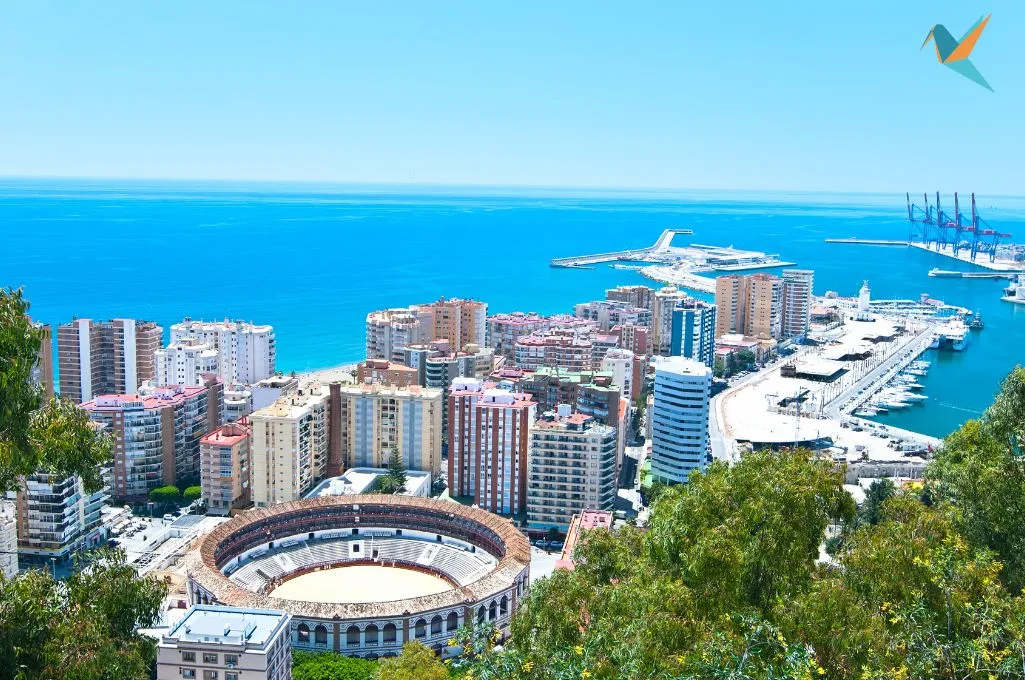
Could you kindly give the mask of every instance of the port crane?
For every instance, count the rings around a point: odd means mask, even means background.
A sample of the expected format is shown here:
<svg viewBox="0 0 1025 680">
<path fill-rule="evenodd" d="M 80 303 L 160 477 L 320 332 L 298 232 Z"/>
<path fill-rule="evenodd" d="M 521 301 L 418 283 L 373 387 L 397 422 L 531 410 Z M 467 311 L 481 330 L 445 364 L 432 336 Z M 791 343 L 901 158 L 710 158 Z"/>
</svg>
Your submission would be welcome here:
<svg viewBox="0 0 1025 680">
<path fill-rule="evenodd" d="M 1012 235 L 1008 233 L 1003 233 L 989 225 L 978 213 L 974 193 L 971 194 L 971 213 L 969 218 L 961 212 L 958 194 L 954 192 L 954 209 L 952 214 L 942 211 L 940 194 L 937 190 L 935 204 L 930 206 L 928 194 L 923 194 L 923 202 L 921 206 L 911 203 L 910 194 L 906 194 L 909 225 L 908 243 L 921 243 L 938 251 L 950 249 L 956 258 L 963 251 L 968 251 L 971 261 L 975 261 L 980 253 L 988 255 L 990 263 L 995 260 L 999 244 L 1010 239 Z"/>
</svg>

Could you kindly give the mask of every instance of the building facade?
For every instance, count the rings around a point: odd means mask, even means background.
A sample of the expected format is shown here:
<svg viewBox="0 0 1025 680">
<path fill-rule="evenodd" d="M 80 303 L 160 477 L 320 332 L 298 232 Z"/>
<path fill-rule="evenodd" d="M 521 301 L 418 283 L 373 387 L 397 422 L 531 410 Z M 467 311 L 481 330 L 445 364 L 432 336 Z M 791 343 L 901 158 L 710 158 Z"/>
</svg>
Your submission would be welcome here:
<svg viewBox="0 0 1025 680">
<path fill-rule="evenodd" d="M 430 341 L 432 328 L 427 325 L 416 307 L 390 309 L 372 312 L 366 318 L 366 360 L 383 360 L 399 363 L 403 362 L 403 349 L 408 346 Z"/>
<path fill-rule="evenodd" d="M 575 305 L 575 315 L 580 318 L 594 321 L 601 331 L 607 332 L 613 327 L 619 325 L 630 325 L 646 327 L 650 327 L 652 323 L 652 311 L 645 307 L 638 307 L 628 302 L 600 300 Z"/>
<path fill-rule="evenodd" d="M 290 680 L 292 676 L 291 639 L 291 616 L 287 613 L 273 610 L 197 605 L 188 610 L 182 620 L 161 638 L 157 648 L 156 669 L 156 680 Z"/>
<path fill-rule="evenodd" d="M 147 390 L 143 393 L 101 395 L 81 405 L 92 421 L 103 425 L 114 438 L 114 448 L 111 495 L 118 500 L 146 500 L 150 489 L 183 481 L 198 480 L 200 475 L 200 440 L 206 433 L 220 426 L 222 385 L 212 379 L 205 387 L 163 387 Z"/>
<path fill-rule="evenodd" d="M 628 324 L 613 326 L 609 334 L 617 338 L 619 347 L 632 351 L 635 355 L 642 356 L 646 356 L 651 353 L 650 328 Z"/>
<path fill-rule="evenodd" d="M 783 307 L 782 338 L 804 338 L 809 332 L 813 296 L 814 270 L 786 269 L 782 271 L 783 291 Z"/>
<path fill-rule="evenodd" d="M 618 385 L 620 389 L 620 396 L 627 400 L 632 400 L 640 394 L 643 375 L 638 374 L 638 369 L 641 364 L 635 354 L 629 350 L 616 348 L 608 351 L 602 363 L 602 372 L 611 374 L 613 384 Z"/>
<path fill-rule="evenodd" d="M 652 296 L 652 319 L 651 323 L 652 333 L 652 355 L 667 356 L 671 355 L 672 339 L 673 317 L 677 304 L 690 298 L 685 292 L 679 290 L 674 286 L 667 286 L 654 292 Z"/>
<path fill-rule="evenodd" d="M 219 367 L 217 373 L 225 384 L 252 384 L 274 375 L 276 363 L 276 342 L 274 328 L 269 325 L 257 325 L 249 322 L 225 320 L 220 322 L 195 321 L 187 318 L 171 327 L 171 343 L 175 344 L 187 339 L 210 345 L 218 354 Z"/>
<path fill-rule="evenodd" d="M 783 280 L 770 274 L 761 273 L 747 276 L 735 275 L 716 278 L 716 302 L 717 313 L 716 338 L 729 334 L 739 334 L 762 338 L 781 339 L 783 331 Z"/>
<path fill-rule="evenodd" d="M 649 415 L 652 424 L 651 445 L 651 473 L 655 479 L 668 483 L 687 483 L 690 473 L 704 468 L 708 460 L 708 425 L 712 370 L 701 362 L 680 356 L 655 360 L 654 400 Z"/>
<path fill-rule="evenodd" d="M 652 309 L 653 303 L 653 295 L 654 291 L 649 287 L 641 285 L 626 285 L 606 290 L 606 299 L 612 301 L 624 302 L 636 307 L 640 307 Z"/>
<path fill-rule="evenodd" d="M 35 323 L 34 327 L 41 332 L 42 336 L 36 364 L 33 368 L 31 378 L 33 384 L 40 386 L 44 391 L 46 398 L 54 396 L 55 391 L 53 366 L 53 342 L 51 326 L 47 324 Z"/>
<path fill-rule="evenodd" d="M 406 387 L 421 384 L 417 369 L 398 363 L 394 363 L 384 359 L 368 359 L 357 364 L 357 382 L 361 384 L 379 384 L 397 387 Z"/>
<path fill-rule="evenodd" d="M 573 516 L 589 508 L 607 510 L 613 510 L 617 493 L 617 434 L 615 428 L 598 424 L 593 418 L 580 414 L 572 414 L 569 405 L 560 405 L 557 411 L 544 413 L 531 430 L 528 471 L 527 514 L 529 527 L 536 528 L 554 527 L 564 531 L 568 529 Z"/>
<path fill-rule="evenodd" d="M 208 515 L 229 515 L 231 510 L 246 507 L 251 503 L 251 463 L 250 459 L 251 431 L 248 419 L 244 417 L 237 421 L 226 424 L 204 436 L 200 441 L 200 484 Z"/>
<path fill-rule="evenodd" d="M 19 571 L 17 529 L 14 504 L 0 499 L 0 578 L 9 579 L 14 578 Z"/>
<path fill-rule="evenodd" d="M 515 344 L 519 339 L 538 331 L 548 328 L 548 319 L 535 313 L 514 312 L 499 314 L 488 317 L 487 322 L 487 345 L 495 350 L 496 355 L 505 357 L 508 362 L 515 362 Z"/>
<path fill-rule="evenodd" d="M 677 304 L 673 316 L 670 355 L 695 359 L 710 367 L 714 365 L 715 351 L 716 305 L 690 298 Z"/>
<path fill-rule="evenodd" d="M 101 509 L 108 497 L 104 489 L 92 494 L 86 494 L 81 478 L 73 475 L 65 477 L 48 473 L 40 472 L 24 478 L 20 489 L 16 495 L 17 519 L 17 550 L 26 561 L 39 563 L 64 562 L 80 550 L 96 547 L 103 542 Z"/>
<path fill-rule="evenodd" d="M 167 347 L 155 351 L 154 358 L 156 374 L 155 383 L 161 386 L 177 385 L 190 387 L 204 385 L 204 374 L 219 374 L 221 366 L 218 351 L 210 344 L 194 339 L 187 338 L 171 344 Z"/>
<path fill-rule="evenodd" d="M 77 403 L 91 400 L 95 395 L 134 393 L 142 383 L 155 377 L 154 353 L 161 347 L 163 329 L 155 323 L 130 319 L 114 319 L 110 321 L 94 321 L 90 319 L 77 319 L 58 326 L 58 358 L 60 393 L 62 397 Z"/>
<path fill-rule="evenodd" d="M 301 498 L 326 474 L 329 451 L 329 391 L 316 383 L 299 388 L 295 393 L 284 395 L 272 404 L 254 412 L 249 417 L 251 430 L 250 455 L 253 503 L 259 508 Z"/>
</svg>

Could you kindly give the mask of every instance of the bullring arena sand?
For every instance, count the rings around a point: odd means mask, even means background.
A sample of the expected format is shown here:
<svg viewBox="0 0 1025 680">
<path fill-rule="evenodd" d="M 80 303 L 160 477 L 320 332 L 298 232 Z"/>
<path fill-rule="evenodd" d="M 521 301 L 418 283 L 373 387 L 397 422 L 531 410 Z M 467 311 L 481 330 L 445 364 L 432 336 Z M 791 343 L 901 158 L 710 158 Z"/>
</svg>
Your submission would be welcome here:
<svg viewBox="0 0 1025 680">
<path fill-rule="evenodd" d="M 443 579 L 434 575 L 410 569 L 372 565 L 354 565 L 306 573 L 286 581 L 269 593 L 271 597 L 302 601 L 324 603 L 362 603 L 391 601 L 441 593 L 454 587 Z"/>
</svg>

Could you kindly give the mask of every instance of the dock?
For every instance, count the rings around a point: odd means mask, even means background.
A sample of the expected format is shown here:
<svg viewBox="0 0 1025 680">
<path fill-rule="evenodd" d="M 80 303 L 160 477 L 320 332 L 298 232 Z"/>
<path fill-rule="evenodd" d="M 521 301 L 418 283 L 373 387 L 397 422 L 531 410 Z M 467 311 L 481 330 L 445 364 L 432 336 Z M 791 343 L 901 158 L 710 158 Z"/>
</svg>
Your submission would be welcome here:
<svg viewBox="0 0 1025 680">
<path fill-rule="evenodd" d="M 935 254 L 951 258 L 963 262 L 976 265 L 989 270 L 1011 273 L 1021 271 L 1023 263 L 1002 259 L 991 261 L 980 259 L 971 260 L 970 251 L 961 250 L 955 254 L 953 247 L 933 244 L 917 243 L 907 244 L 912 247 Z"/>
<path fill-rule="evenodd" d="M 1021 272 L 967 272 L 944 270 L 934 268 L 928 272 L 930 277 L 947 278 L 987 279 L 998 279 L 1009 280 L 1014 278 L 1016 273 Z"/>
<path fill-rule="evenodd" d="M 671 228 L 665 230 L 653 245 L 646 248 L 634 249 L 587 255 L 558 258 L 552 258 L 550 266 L 558 268 L 584 268 L 588 265 L 606 262 L 625 261 L 638 261 L 649 255 L 668 251 L 674 237 L 678 234 L 692 234 L 692 230 Z"/>
<path fill-rule="evenodd" d="M 898 246 L 906 246 L 911 245 L 908 241 L 900 240 L 872 239 L 865 239 L 853 237 L 847 238 L 830 238 L 824 239 L 826 243 L 854 244 L 867 245 Z"/>
</svg>

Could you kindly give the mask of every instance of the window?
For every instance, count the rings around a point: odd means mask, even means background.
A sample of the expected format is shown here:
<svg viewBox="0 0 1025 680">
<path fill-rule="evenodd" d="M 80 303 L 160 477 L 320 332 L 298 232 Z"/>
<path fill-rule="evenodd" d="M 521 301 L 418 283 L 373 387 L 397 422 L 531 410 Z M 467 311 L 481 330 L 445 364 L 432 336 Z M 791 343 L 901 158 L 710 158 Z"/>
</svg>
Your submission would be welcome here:
<svg viewBox="0 0 1025 680">
<path fill-rule="evenodd" d="M 188 679 L 193 679 L 196 677 L 196 673 L 195 669 L 191 669 L 187 668 L 188 669 L 182 669 L 182 677 Z"/>
<path fill-rule="evenodd" d="M 317 625 L 314 632 L 315 638 L 315 644 L 320 645 L 327 645 L 328 638 L 327 631 L 326 627 L 322 625 Z"/>
<path fill-rule="evenodd" d="M 361 644 L 360 635 L 360 629 L 356 626 L 350 626 L 346 632 L 346 645 L 349 647 L 356 647 Z"/>
<path fill-rule="evenodd" d="M 218 655 L 215 653 L 203 653 L 203 664 L 218 664 Z"/>
<path fill-rule="evenodd" d="M 446 624 L 446 632 L 451 632 L 455 631 L 458 627 L 458 615 L 454 612 L 448 613 Z"/>
<path fill-rule="evenodd" d="M 190 663 L 194 663 L 196 659 L 195 652 L 187 651 L 182 651 L 181 654 L 183 662 Z"/>
<path fill-rule="evenodd" d="M 203 680 L 218 680 L 218 671 L 205 670 L 203 674 Z"/>
<path fill-rule="evenodd" d="M 230 668 L 237 666 L 238 662 L 238 655 L 234 654 L 225 654 L 224 660 L 227 667 Z"/>
<path fill-rule="evenodd" d="M 393 624 L 390 623 L 385 625 L 383 630 L 384 636 L 384 643 L 395 643 L 396 641 L 397 627 Z"/>
<path fill-rule="evenodd" d="M 225 680 L 238 680 L 239 676 L 240 675 L 236 672 L 226 672 L 225 675 Z"/>
<path fill-rule="evenodd" d="M 298 627 L 297 632 L 297 637 L 298 643 L 303 644 L 308 644 L 310 640 L 310 631 L 308 625 L 302 622 Z"/>
<path fill-rule="evenodd" d="M 418 640 L 426 637 L 426 622 L 422 619 L 418 619 L 415 625 L 415 636 Z"/>
<path fill-rule="evenodd" d="M 437 615 L 431 620 L 431 634 L 434 635 L 440 634 L 442 631 L 442 620 L 441 616 Z"/>
</svg>

